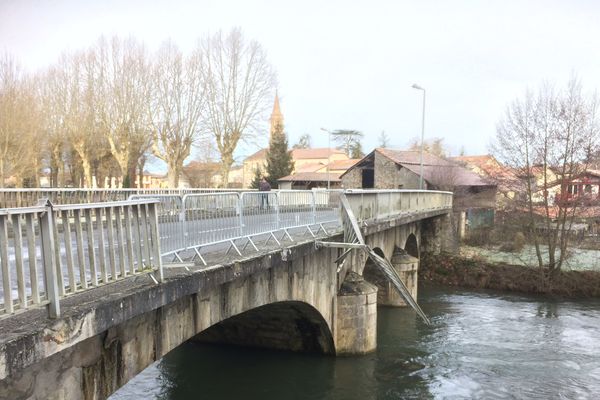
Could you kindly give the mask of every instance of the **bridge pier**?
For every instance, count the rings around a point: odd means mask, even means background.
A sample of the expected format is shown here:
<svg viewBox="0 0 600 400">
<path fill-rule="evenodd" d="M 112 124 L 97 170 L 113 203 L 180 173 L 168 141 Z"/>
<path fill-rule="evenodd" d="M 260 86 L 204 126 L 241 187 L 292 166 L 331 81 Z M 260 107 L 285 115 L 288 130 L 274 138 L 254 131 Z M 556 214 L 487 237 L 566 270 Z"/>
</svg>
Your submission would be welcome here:
<svg viewBox="0 0 600 400">
<path fill-rule="evenodd" d="M 403 252 L 399 249 L 397 249 L 391 259 L 391 263 L 414 299 L 417 299 L 418 275 L 419 259 Z M 378 281 L 378 304 L 383 306 L 400 307 L 408 306 L 397 290 L 389 280 Z"/>
<path fill-rule="evenodd" d="M 363 277 L 353 272 L 349 272 L 346 277 L 337 296 L 336 330 L 335 335 L 336 355 L 356 355 L 369 353 L 376 349 L 377 318 L 377 287 L 365 281 Z"/>
</svg>

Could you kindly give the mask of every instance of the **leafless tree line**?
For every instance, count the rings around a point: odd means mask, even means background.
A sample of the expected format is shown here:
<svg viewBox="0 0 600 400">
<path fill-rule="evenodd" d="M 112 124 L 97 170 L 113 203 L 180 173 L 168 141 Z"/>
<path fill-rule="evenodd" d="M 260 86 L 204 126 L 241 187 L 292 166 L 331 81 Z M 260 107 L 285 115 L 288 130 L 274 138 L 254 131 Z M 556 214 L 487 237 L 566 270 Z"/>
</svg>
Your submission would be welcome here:
<svg viewBox="0 0 600 400">
<path fill-rule="evenodd" d="M 498 125 L 496 138 L 493 148 L 495 155 L 519 176 L 508 179 L 521 180 L 525 195 L 523 198 L 515 197 L 515 205 L 528 215 L 523 222 L 525 230 L 531 233 L 540 267 L 547 267 L 551 272 L 559 271 L 566 256 L 571 227 L 576 218 L 579 204 L 575 202 L 554 201 L 551 197 L 549 188 L 557 185 L 562 188 L 586 171 L 590 158 L 598 147 L 599 131 L 597 111 L 597 97 L 584 95 L 579 81 L 573 77 L 565 89 L 559 90 L 549 84 L 542 86 L 536 93 L 528 91 L 522 99 L 518 99 L 508 106 L 505 114 Z M 547 246 L 549 262 L 544 263 L 541 245 Z M 541 182 L 536 182 L 536 174 Z"/>
<path fill-rule="evenodd" d="M 38 186 L 41 173 L 49 172 L 51 186 L 91 186 L 95 176 L 98 185 L 103 186 L 104 177 L 119 177 L 124 187 L 133 186 L 149 155 L 162 159 L 168 166 L 168 185 L 177 188 L 184 161 L 189 157 L 195 144 L 214 143 L 220 155 L 222 181 L 226 184 L 234 153 L 240 141 L 250 140 L 260 132 L 275 81 L 275 74 L 262 47 L 256 41 L 246 41 L 238 28 L 226 34 L 220 32 L 200 38 L 192 51 L 185 55 L 173 41 L 166 41 L 156 52 L 149 52 L 143 43 L 134 38 L 102 37 L 86 49 L 63 54 L 55 64 L 33 74 L 25 73 L 11 56 L 5 54 L 0 61 L 0 187 L 10 184 L 16 186 Z"/>
</svg>

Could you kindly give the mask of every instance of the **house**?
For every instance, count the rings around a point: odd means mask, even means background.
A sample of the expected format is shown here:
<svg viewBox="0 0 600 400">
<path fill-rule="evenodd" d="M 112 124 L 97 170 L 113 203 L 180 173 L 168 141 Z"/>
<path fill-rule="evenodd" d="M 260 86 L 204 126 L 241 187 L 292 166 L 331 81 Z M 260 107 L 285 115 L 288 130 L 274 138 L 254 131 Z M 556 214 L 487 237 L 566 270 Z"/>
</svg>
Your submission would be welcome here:
<svg viewBox="0 0 600 400">
<path fill-rule="evenodd" d="M 298 172 L 279 179 L 279 189 L 290 190 L 290 189 L 297 190 L 310 190 L 316 188 L 324 188 L 339 189 L 341 185 L 340 173 L 314 172 Z"/>
<path fill-rule="evenodd" d="M 477 174 L 485 179 L 494 183 L 497 185 L 497 208 L 503 208 L 512 200 L 514 200 L 519 193 L 523 193 L 525 189 L 525 183 L 513 169 L 501 164 L 493 155 L 485 154 L 487 155 L 464 156 L 450 157 L 449 160 L 457 163 Z"/>
<path fill-rule="evenodd" d="M 575 202 L 581 206 L 596 206 L 600 205 L 600 170 L 587 170 L 573 178 L 562 181 L 558 181 L 555 185 L 559 190 L 555 198 L 555 202 L 561 202 L 561 204 L 570 204 Z"/>
<path fill-rule="evenodd" d="M 328 162 L 332 164 L 332 169 L 335 165 L 336 170 L 345 171 L 342 170 L 344 163 L 350 160 L 344 152 L 340 150 L 331 148 L 310 148 L 306 149 L 293 149 L 291 153 L 294 164 L 294 169 L 293 173 L 320 172 L 326 172 Z M 254 177 L 257 168 L 263 173 L 266 168 L 266 159 L 267 149 L 262 149 L 252 155 L 245 160 L 243 166 L 243 181 L 244 187 L 249 187 Z"/>
<path fill-rule="evenodd" d="M 460 237 L 464 236 L 468 229 L 492 226 L 496 201 L 497 185 L 456 163 L 436 156 L 424 151 L 422 169 L 423 189 L 436 190 L 445 190 L 454 192 L 453 207 Z M 384 148 L 377 148 L 351 167 L 340 176 L 342 187 L 347 188 L 398 189 L 419 189 L 420 185 L 421 165 L 421 151 L 411 151 L 395 150 Z"/>
<path fill-rule="evenodd" d="M 328 164 L 326 163 L 311 163 L 301 164 L 299 168 L 295 168 L 293 173 L 278 180 L 280 185 L 280 189 L 294 189 L 301 190 L 317 188 L 329 188 L 334 189 L 341 188 L 341 181 L 340 176 L 349 168 L 361 160 L 359 159 L 339 159 Z"/>
</svg>

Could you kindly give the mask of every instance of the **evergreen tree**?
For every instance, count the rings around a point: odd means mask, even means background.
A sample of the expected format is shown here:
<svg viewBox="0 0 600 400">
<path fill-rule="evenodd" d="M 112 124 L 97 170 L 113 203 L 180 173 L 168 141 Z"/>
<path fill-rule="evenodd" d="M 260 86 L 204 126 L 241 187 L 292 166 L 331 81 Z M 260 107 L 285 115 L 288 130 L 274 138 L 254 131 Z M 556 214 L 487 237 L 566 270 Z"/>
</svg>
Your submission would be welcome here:
<svg viewBox="0 0 600 400">
<path fill-rule="evenodd" d="M 266 158 L 267 162 L 266 169 L 267 180 L 273 188 L 278 187 L 278 179 L 291 174 L 294 168 L 294 164 L 291 153 L 288 149 L 288 143 L 287 138 L 283 130 L 283 126 L 278 124 L 272 135 Z"/>
<path fill-rule="evenodd" d="M 250 185 L 250 188 L 254 189 L 258 189 L 262 178 L 262 174 L 260 170 L 260 168 L 256 167 L 254 170 L 254 175 Z"/>
<path fill-rule="evenodd" d="M 359 159 L 364 157 L 364 154 L 362 150 L 362 145 L 360 141 L 357 141 L 351 145 L 349 157 L 355 159 Z"/>
</svg>

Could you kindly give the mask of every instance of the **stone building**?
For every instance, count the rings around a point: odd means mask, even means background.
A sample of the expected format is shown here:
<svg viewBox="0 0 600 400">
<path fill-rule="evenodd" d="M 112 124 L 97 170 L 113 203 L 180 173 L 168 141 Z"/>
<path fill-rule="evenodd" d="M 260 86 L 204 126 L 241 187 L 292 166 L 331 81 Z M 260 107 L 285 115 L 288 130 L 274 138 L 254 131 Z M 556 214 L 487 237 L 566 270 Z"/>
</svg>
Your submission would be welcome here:
<svg viewBox="0 0 600 400">
<path fill-rule="evenodd" d="M 491 226 L 493 222 L 496 199 L 497 185 L 456 163 L 425 152 L 423 156 L 423 189 L 450 191 L 454 192 L 453 204 L 457 229 L 460 237 L 464 237 L 468 230 Z M 341 175 L 342 187 L 347 189 L 354 188 L 377 189 L 419 189 L 420 165 L 420 152 L 395 150 L 384 148 L 377 148 L 351 167 Z"/>
</svg>

